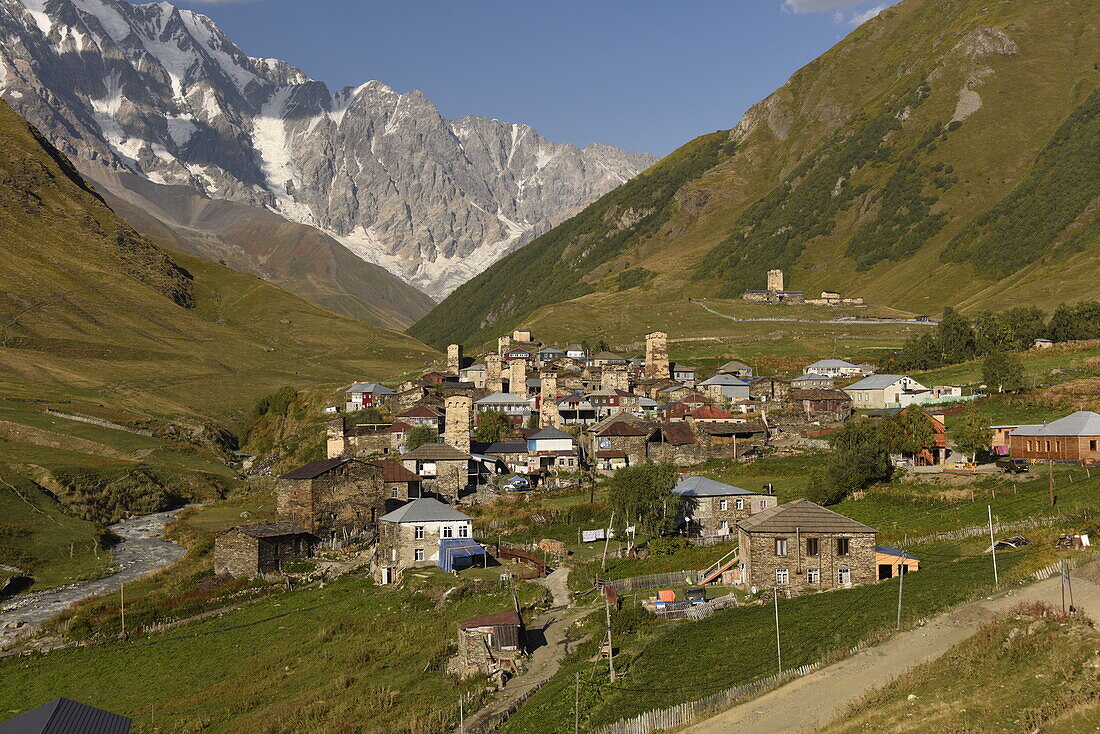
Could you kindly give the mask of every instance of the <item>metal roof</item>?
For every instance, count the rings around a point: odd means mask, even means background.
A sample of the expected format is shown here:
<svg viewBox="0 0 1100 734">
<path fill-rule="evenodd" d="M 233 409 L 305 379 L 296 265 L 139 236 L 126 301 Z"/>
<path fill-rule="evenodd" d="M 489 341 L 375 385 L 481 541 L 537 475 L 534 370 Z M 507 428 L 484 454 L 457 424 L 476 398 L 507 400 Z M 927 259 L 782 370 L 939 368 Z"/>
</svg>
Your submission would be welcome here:
<svg viewBox="0 0 1100 734">
<path fill-rule="evenodd" d="M 452 507 L 432 498 L 418 498 L 389 513 L 383 515 L 378 519 L 382 521 L 396 523 L 461 521 L 471 521 L 470 517 L 465 515 Z"/>
<path fill-rule="evenodd" d="M 338 458 L 315 460 L 293 470 L 280 476 L 279 479 L 312 479 L 330 471 L 351 461 L 351 458 L 343 457 Z"/>
<path fill-rule="evenodd" d="M 508 610 L 460 621 L 458 624 L 459 629 L 469 629 L 481 627 L 487 627 L 503 625 L 521 625 L 522 621 L 518 613 L 512 610 Z"/>
<path fill-rule="evenodd" d="M 568 439 L 573 440 L 571 435 L 552 426 L 548 426 L 528 438 L 528 440 L 557 439 Z"/>
<path fill-rule="evenodd" d="M 131 728 L 132 720 L 128 717 L 106 711 L 64 698 L 57 698 L 50 702 L 19 715 L 0 724 L 0 734 L 128 734 Z"/>
<path fill-rule="evenodd" d="M 890 387 L 902 380 L 907 378 L 907 375 L 885 374 L 878 374 L 866 377 L 853 384 L 842 389 L 847 390 L 868 390 L 885 389 Z"/>
<path fill-rule="evenodd" d="M 430 461 L 437 460 L 467 460 L 471 458 L 469 454 L 461 451 L 448 444 L 442 443 L 427 443 L 406 454 L 403 458 L 408 459 L 414 459 Z"/>
<path fill-rule="evenodd" d="M 390 388 L 375 382 L 367 383 L 355 382 L 344 392 L 351 393 L 369 393 L 394 395 L 397 393 Z"/>
<path fill-rule="evenodd" d="M 895 556 L 905 559 L 914 560 L 919 560 L 919 559 L 902 550 L 896 548 L 885 546 L 876 545 L 875 549 L 877 553 Z"/>
<path fill-rule="evenodd" d="M 699 386 L 717 385 L 738 386 L 748 386 L 747 382 L 731 375 L 719 373 L 699 383 Z"/>
<path fill-rule="evenodd" d="M 874 529 L 864 524 L 834 512 L 808 500 L 799 499 L 764 510 L 750 517 L 737 522 L 738 528 L 750 533 L 755 532 L 794 532 L 796 527 L 803 532 L 876 533 Z"/>
<path fill-rule="evenodd" d="M 756 492 L 724 483 L 702 476 L 690 476 L 678 482 L 672 491 L 676 494 L 689 497 L 702 497 L 736 495 L 750 495 L 761 494 L 761 492 Z"/>
<path fill-rule="evenodd" d="M 1031 425 L 1021 426 L 1012 432 L 1011 435 L 1024 436 L 1100 436 L 1100 414 L 1092 411 L 1081 410 L 1045 425 Z"/>
<path fill-rule="evenodd" d="M 857 366 L 843 359 L 821 359 L 809 365 L 803 369 L 824 368 L 842 368 L 846 367 L 853 368 Z"/>
<path fill-rule="evenodd" d="M 529 403 L 529 399 L 519 397 L 509 393 L 501 392 L 495 392 L 482 399 L 475 401 L 475 405 L 492 404 L 525 404 Z"/>
</svg>

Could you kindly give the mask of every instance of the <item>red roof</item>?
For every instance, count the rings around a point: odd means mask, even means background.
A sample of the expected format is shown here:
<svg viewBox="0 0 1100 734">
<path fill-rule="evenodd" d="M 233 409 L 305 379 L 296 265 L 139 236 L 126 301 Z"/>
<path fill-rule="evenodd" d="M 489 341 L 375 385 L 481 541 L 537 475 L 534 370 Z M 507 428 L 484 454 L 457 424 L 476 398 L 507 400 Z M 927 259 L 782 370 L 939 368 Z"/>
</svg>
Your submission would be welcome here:
<svg viewBox="0 0 1100 734">
<path fill-rule="evenodd" d="M 469 619 L 458 622 L 459 629 L 470 629 L 480 627 L 484 627 L 506 625 L 521 625 L 522 621 L 518 613 L 512 610 L 508 610 Z"/>
<path fill-rule="evenodd" d="M 439 418 L 442 414 L 433 408 L 423 405 L 418 405 L 399 414 L 398 417 L 427 418 Z"/>
<path fill-rule="evenodd" d="M 695 437 L 689 425 L 685 423 L 662 423 L 661 429 L 664 439 L 664 441 L 672 445 L 687 445 L 696 443 Z"/>
<path fill-rule="evenodd" d="M 392 424 L 389 428 L 390 432 L 395 433 L 402 433 L 411 430 L 412 426 L 407 423 L 398 421 Z"/>
<path fill-rule="evenodd" d="M 686 403 L 703 404 L 708 403 L 708 398 L 696 392 L 695 392 L 681 399 L 680 402 Z"/>
<path fill-rule="evenodd" d="M 604 450 L 596 452 L 596 458 L 603 459 L 613 459 L 620 458 L 624 459 L 628 457 L 625 451 L 616 451 Z"/>
<path fill-rule="evenodd" d="M 368 462 L 373 466 L 383 469 L 383 481 L 388 482 L 417 482 L 422 481 L 422 477 L 407 469 L 403 465 L 398 462 L 390 460 L 380 460 Z"/>
<path fill-rule="evenodd" d="M 644 432 L 624 421 L 616 421 L 599 431 L 597 435 L 602 436 L 628 436 L 633 437 L 646 435 Z"/>
<path fill-rule="evenodd" d="M 731 419 L 735 417 L 733 414 L 725 410 L 712 406 L 703 406 L 692 411 L 689 415 L 694 418 L 699 419 L 721 419 L 719 420 Z"/>
</svg>

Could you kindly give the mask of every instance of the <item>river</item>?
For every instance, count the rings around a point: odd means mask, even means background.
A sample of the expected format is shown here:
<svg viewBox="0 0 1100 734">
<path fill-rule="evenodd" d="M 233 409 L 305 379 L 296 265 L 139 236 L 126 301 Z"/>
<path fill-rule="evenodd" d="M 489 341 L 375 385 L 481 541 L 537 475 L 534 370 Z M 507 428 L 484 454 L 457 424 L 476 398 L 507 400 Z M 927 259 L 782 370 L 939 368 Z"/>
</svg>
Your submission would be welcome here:
<svg viewBox="0 0 1100 734">
<path fill-rule="evenodd" d="M 118 591 L 126 583 L 172 564 L 184 555 L 186 548 L 163 539 L 164 527 L 176 517 L 182 508 L 174 510 L 136 517 L 111 525 L 110 529 L 123 540 L 113 547 L 115 573 L 96 580 L 77 583 L 49 590 L 20 594 L 0 604 L 0 650 L 17 638 L 26 635 L 76 602 L 90 597 Z M 22 622 L 21 628 L 11 624 Z"/>
</svg>

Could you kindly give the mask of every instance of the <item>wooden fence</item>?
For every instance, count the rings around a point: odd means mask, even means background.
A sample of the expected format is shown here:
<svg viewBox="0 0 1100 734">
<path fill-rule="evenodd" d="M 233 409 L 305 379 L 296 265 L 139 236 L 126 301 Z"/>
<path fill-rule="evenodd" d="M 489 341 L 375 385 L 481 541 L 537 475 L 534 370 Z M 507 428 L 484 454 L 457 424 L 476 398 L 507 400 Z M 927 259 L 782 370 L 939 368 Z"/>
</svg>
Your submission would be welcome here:
<svg viewBox="0 0 1100 734">
<path fill-rule="evenodd" d="M 689 601 L 668 603 L 663 609 L 654 609 L 653 613 L 660 619 L 686 619 L 697 621 L 710 617 L 718 610 L 738 606 L 737 597 L 731 593 L 700 604 L 693 604 Z"/>
<path fill-rule="evenodd" d="M 619 593 L 624 593 L 672 586 L 687 585 L 694 585 L 698 583 L 700 571 L 696 570 L 685 570 L 610 580 L 598 580 L 597 584 L 601 587 L 606 586 L 613 586 Z"/>
<path fill-rule="evenodd" d="M 1088 521 L 1094 518 L 1096 513 L 1090 510 L 1082 511 L 1060 515 L 1028 519 L 1004 523 L 993 523 L 994 535 L 1005 533 L 1022 531 L 1034 528 L 1049 527 L 1063 522 L 1078 521 Z M 913 538 L 905 536 L 901 542 L 901 547 L 909 547 L 947 540 L 959 540 L 988 535 L 989 531 L 989 525 L 980 525 L 949 531 L 939 532 Z"/>
</svg>

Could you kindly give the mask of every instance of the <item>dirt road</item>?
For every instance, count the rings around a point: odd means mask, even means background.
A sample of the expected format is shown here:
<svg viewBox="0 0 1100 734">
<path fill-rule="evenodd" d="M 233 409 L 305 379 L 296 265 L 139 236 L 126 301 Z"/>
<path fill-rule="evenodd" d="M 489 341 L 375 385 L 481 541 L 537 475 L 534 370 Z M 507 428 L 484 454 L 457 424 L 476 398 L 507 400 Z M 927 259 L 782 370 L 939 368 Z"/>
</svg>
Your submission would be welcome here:
<svg viewBox="0 0 1100 734">
<path fill-rule="evenodd" d="M 509 681 L 487 706 L 468 718 L 465 725 L 466 732 L 484 731 L 489 724 L 493 723 L 521 697 L 550 678 L 557 670 L 561 660 L 568 651 L 568 633 L 570 627 L 591 609 L 570 607 L 571 595 L 567 586 L 569 567 L 563 567 L 553 572 L 541 582 L 552 592 L 552 607 L 528 625 L 529 633 L 541 631 L 546 641 L 532 653 L 524 673 Z"/>
<path fill-rule="evenodd" d="M 1060 575 L 992 598 L 971 603 L 939 616 L 922 627 L 901 633 L 886 642 L 801 678 L 796 679 L 771 692 L 728 710 L 684 730 L 693 734 L 728 734 L 748 732 L 775 734 L 806 732 L 827 724 L 843 712 L 849 704 L 877 685 L 883 684 L 916 665 L 940 657 L 951 647 L 972 635 L 982 623 L 1022 602 L 1041 600 L 1057 606 L 1061 604 Z M 1073 571 L 1072 578 L 1075 605 L 1096 619 L 1100 617 L 1100 560 Z"/>
</svg>

